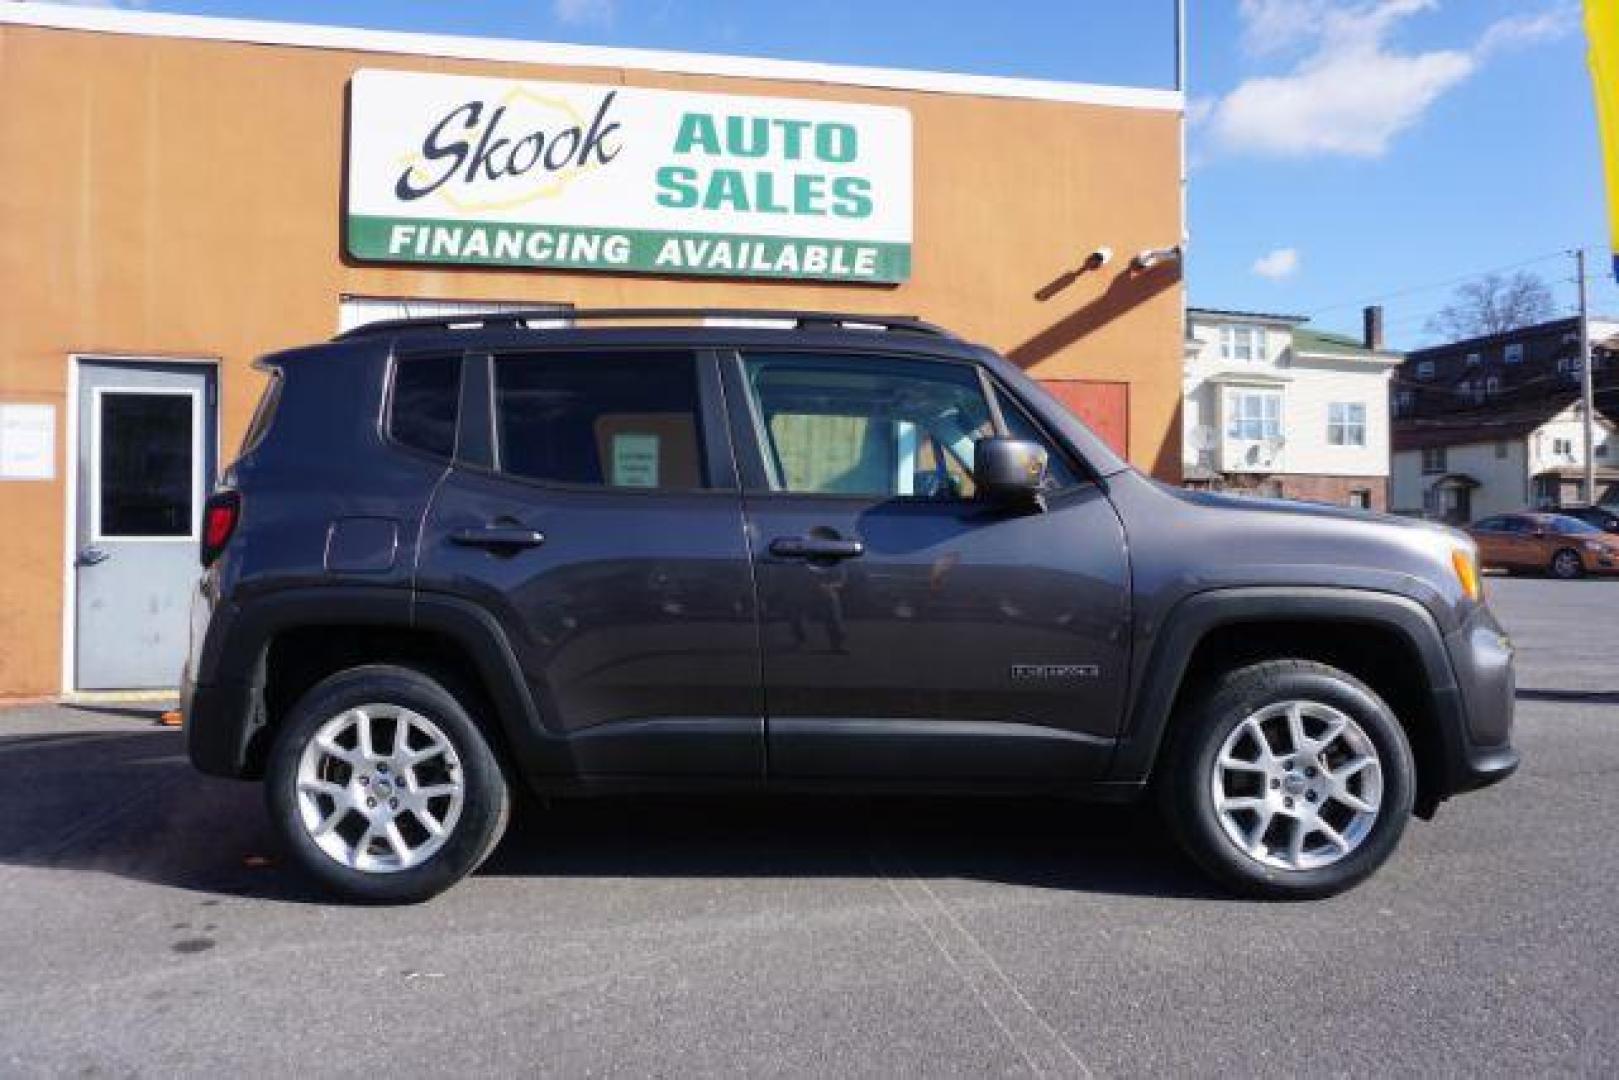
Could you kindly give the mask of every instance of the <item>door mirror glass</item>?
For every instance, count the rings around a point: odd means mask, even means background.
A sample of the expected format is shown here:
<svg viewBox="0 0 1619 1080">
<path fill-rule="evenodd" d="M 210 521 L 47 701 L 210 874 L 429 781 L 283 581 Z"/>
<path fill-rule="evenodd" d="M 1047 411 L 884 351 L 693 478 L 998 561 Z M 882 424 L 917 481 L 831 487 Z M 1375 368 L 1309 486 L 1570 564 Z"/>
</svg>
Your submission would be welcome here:
<svg viewBox="0 0 1619 1080">
<path fill-rule="evenodd" d="M 975 443 L 974 464 L 974 480 L 981 497 L 999 502 L 1032 504 L 1037 501 L 1044 487 L 1048 463 L 1048 452 L 1037 443 L 1012 438 L 984 438 Z"/>
</svg>

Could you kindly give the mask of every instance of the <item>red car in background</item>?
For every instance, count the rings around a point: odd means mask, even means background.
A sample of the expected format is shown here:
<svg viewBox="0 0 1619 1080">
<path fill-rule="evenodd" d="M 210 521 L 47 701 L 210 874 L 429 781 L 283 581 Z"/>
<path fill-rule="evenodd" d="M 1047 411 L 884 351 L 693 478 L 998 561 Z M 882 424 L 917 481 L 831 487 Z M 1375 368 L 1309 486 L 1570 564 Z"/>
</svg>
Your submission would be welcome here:
<svg viewBox="0 0 1619 1080">
<path fill-rule="evenodd" d="M 1485 518 L 1468 527 L 1467 531 L 1478 544 L 1482 567 L 1512 571 L 1545 572 L 1562 579 L 1573 579 L 1588 573 L 1619 572 L 1619 535 L 1608 533 L 1596 525 L 1559 513 L 1519 512 Z"/>
</svg>

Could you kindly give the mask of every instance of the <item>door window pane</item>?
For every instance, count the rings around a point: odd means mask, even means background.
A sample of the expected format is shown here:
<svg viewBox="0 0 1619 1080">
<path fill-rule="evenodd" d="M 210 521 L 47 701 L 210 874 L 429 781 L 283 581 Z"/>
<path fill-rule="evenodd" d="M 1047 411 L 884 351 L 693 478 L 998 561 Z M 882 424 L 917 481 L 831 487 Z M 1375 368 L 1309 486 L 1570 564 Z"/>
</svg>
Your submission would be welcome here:
<svg viewBox="0 0 1619 1080">
<path fill-rule="evenodd" d="M 689 354 L 648 353 L 640 355 L 583 353 L 524 355 L 498 358 L 494 367 L 500 468 L 507 473 L 542 481 L 619 488 L 679 490 L 704 487 L 705 468 L 701 452 L 699 402 L 694 358 Z"/>
<path fill-rule="evenodd" d="M 887 497 L 903 496 L 942 499 L 971 498 L 974 493 L 972 471 L 974 442 L 995 433 L 976 369 L 963 365 L 882 358 L 820 358 L 756 355 L 746 359 L 747 378 L 767 436 L 766 456 L 779 491 Z"/>
<path fill-rule="evenodd" d="M 187 537 L 192 534 L 194 486 L 193 399 L 189 394 L 104 392 L 100 396 L 99 501 L 99 534 L 104 537 Z"/>
</svg>

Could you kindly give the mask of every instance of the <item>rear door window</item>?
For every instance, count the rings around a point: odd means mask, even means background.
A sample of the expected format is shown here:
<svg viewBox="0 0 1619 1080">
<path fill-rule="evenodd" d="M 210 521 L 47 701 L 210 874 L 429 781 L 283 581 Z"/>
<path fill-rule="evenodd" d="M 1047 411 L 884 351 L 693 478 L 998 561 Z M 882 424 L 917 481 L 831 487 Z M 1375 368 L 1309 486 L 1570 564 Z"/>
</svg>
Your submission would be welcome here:
<svg viewBox="0 0 1619 1080">
<path fill-rule="evenodd" d="M 585 352 L 509 355 L 495 359 L 494 374 L 498 468 L 510 475 L 543 482 L 600 488 L 678 491 L 709 487 L 709 474 L 702 448 L 701 413 L 695 356 L 689 353 L 650 352 L 642 354 Z"/>
</svg>

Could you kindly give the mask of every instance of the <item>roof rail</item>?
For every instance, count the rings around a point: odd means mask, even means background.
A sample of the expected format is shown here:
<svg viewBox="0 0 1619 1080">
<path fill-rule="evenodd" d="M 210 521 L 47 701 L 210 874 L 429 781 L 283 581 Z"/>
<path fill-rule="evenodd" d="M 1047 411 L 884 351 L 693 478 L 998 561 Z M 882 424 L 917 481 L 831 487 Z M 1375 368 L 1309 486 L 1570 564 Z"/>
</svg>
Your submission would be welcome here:
<svg viewBox="0 0 1619 1080">
<path fill-rule="evenodd" d="M 618 320 L 727 319 L 790 322 L 794 330 L 871 328 L 954 339 L 952 332 L 910 316 L 856 314 L 784 309 L 724 308 L 597 308 L 537 307 L 494 312 L 390 319 L 365 324 L 338 334 L 333 340 L 342 341 L 418 331 L 471 329 L 531 329 L 530 322 Z"/>
</svg>

